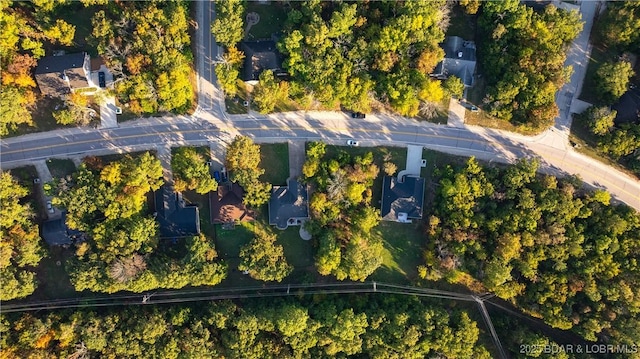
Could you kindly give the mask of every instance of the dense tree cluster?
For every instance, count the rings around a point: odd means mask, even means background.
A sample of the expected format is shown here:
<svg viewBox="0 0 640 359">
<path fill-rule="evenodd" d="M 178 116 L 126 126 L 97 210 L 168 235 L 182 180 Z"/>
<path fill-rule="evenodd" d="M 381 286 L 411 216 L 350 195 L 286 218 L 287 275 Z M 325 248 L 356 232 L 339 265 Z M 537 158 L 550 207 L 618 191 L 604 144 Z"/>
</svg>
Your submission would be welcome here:
<svg viewBox="0 0 640 359">
<path fill-rule="evenodd" d="M 549 5 L 540 13 L 516 0 L 498 1 L 483 2 L 479 20 L 480 42 L 478 48 L 481 70 L 486 77 L 488 88 L 487 96 L 485 100 L 489 105 L 489 112 L 498 118 L 531 128 L 542 128 L 550 125 L 559 112 L 555 102 L 555 93 L 568 80 L 569 70 L 563 67 L 566 57 L 565 53 L 567 46 L 578 34 L 582 27 L 578 13 L 565 11 Z"/>
<path fill-rule="evenodd" d="M 151 113 L 162 111 L 185 112 L 192 105 L 194 94 L 190 81 L 192 54 L 189 46 L 187 1 L 173 1 L 171 2 L 118 2 L 96 13 L 92 19 L 93 32 L 92 37 L 99 53 L 107 62 L 111 70 L 120 77 L 117 81 L 116 90 L 123 103 L 129 103 L 129 109 L 135 113 Z"/>
<path fill-rule="evenodd" d="M 317 240 L 316 267 L 321 275 L 333 275 L 340 280 L 348 279 L 362 282 L 382 264 L 382 241 L 371 231 L 379 222 L 379 211 L 371 206 L 372 185 L 379 172 L 378 166 L 373 163 L 373 156 L 371 151 L 364 156 L 352 158 L 344 152 L 337 158 L 325 158 L 325 144 L 318 142 L 311 142 L 307 151 L 307 162 L 304 166 L 303 172 L 308 181 L 312 182 L 316 189 L 310 200 L 311 220 L 305 224 L 306 228 Z"/>
<path fill-rule="evenodd" d="M 305 2 L 292 2 L 286 23 L 285 36 L 278 45 L 280 49 L 287 57 L 284 66 L 291 75 L 290 92 L 293 98 L 300 99 L 310 95 L 327 107 L 334 108 L 340 105 L 351 110 L 365 112 L 370 111 L 372 99 L 376 98 L 385 102 L 398 112 L 407 116 L 417 116 L 421 101 L 440 101 L 444 95 L 439 82 L 430 79 L 429 74 L 444 55 L 439 43 L 443 40 L 448 17 L 448 9 L 444 1 L 368 2 L 331 2 L 309 1 Z"/>
<path fill-rule="evenodd" d="M 595 88 L 598 98 L 602 103 L 611 104 L 615 103 L 628 89 L 630 80 L 633 76 L 634 72 L 630 62 L 626 61 L 618 61 L 614 62 L 606 62 L 598 67 L 596 73 L 597 87 Z"/>
<path fill-rule="evenodd" d="M 32 221 L 34 214 L 29 204 L 21 203 L 21 199 L 28 195 L 28 190 L 15 181 L 9 172 L 0 172 L 0 289 L 0 300 L 4 301 L 27 296 L 33 292 L 37 286 L 36 275 L 31 269 L 38 265 L 45 253 L 41 245 L 38 227 Z"/>
<path fill-rule="evenodd" d="M 146 203 L 148 193 L 159 189 L 162 184 L 162 168 L 159 160 L 148 152 L 136 157 L 128 157 L 105 165 L 98 159 L 82 164 L 71 180 L 62 179 L 58 184 L 59 195 L 53 201 L 67 210 L 66 223 L 69 228 L 83 231 L 86 239 L 76 244 L 76 256 L 66 264 L 70 279 L 77 291 L 87 290 L 111 293 L 124 290 L 140 292 L 158 288 L 181 288 L 188 285 L 216 285 L 226 276 L 226 265 L 216 260 L 217 254 L 211 241 L 203 236 L 187 238 L 184 244 L 184 253 L 176 258 L 172 257 L 170 251 L 161 249 L 158 240 L 158 226 L 154 218 L 148 214 Z"/>
<path fill-rule="evenodd" d="M 442 357 L 483 359 L 490 358 L 489 352 L 479 341 L 480 332 L 477 324 L 466 311 L 458 309 L 443 309 L 442 303 L 426 302 L 413 297 L 400 297 L 392 295 L 361 295 L 352 297 L 322 296 L 313 301 L 309 298 L 265 299 L 246 300 L 241 303 L 228 301 L 212 302 L 189 306 L 179 305 L 168 307 L 129 307 L 96 311 L 83 310 L 49 313 L 43 312 L 6 315 L 0 319 L 1 346 L 5 355 L 11 357 L 83 358 L 88 357 L 120 358 L 131 357 L 182 358 L 186 357 L 205 358 L 219 357 L 245 359 L 272 358 L 318 358 L 360 356 L 377 359 Z"/>
<path fill-rule="evenodd" d="M 622 51 L 629 50 L 637 52 L 640 47 L 640 3 L 633 1 L 623 1 L 607 3 L 606 8 L 603 14 L 599 19 L 597 25 L 597 29 L 602 41 L 609 46 L 613 46 Z"/>
<path fill-rule="evenodd" d="M 576 121 L 581 121 L 595 137 L 595 146 L 598 151 L 629 168 L 635 173 L 640 176 L 640 157 L 637 152 L 640 151 L 640 117 L 637 123 L 622 123 L 616 125 L 614 121 L 618 112 L 607 107 L 592 106 L 586 111 L 576 117 Z"/>
<path fill-rule="evenodd" d="M 207 164 L 205 158 L 197 152 L 195 148 L 191 147 L 181 147 L 173 154 L 171 164 L 174 182 L 174 187 L 177 192 L 182 192 L 186 190 L 194 190 L 200 194 L 206 194 L 217 189 L 217 182 L 211 177 L 210 168 Z"/>
<path fill-rule="evenodd" d="M 424 278 L 437 279 L 443 275 L 452 282 L 473 282 L 468 276 L 476 277 L 485 288 L 511 301 L 530 314 L 541 318 L 554 327 L 574 330 L 588 340 L 595 340 L 597 336 L 612 338 L 613 343 L 630 344 L 639 342 L 640 284 L 640 268 L 637 264 L 640 257 L 640 215 L 627 206 L 610 204 L 610 194 L 600 190 L 593 192 L 582 189 L 581 182 L 573 178 L 557 180 L 554 176 L 537 176 L 538 161 L 522 161 L 505 169 L 484 169 L 472 158 L 463 169 L 455 170 L 449 167 L 443 170 L 434 205 L 434 213 L 427 226 L 428 247 L 425 252 L 427 266 L 420 269 Z"/>
<path fill-rule="evenodd" d="M 34 91 L 36 84 L 32 76 L 32 69 L 36 66 L 37 60 L 45 55 L 44 45 L 55 44 L 66 46 L 72 45 L 76 27 L 52 15 L 55 8 L 61 5 L 57 2 L 36 1 L 31 3 L 2 1 L 0 5 L 0 51 L 2 79 L 0 86 L 0 135 L 6 135 L 20 124 L 33 125 L 30 110 L 36 103 L 36 95 Z"/>
<path fill-rule="evenodd" d="M 234 182 L 236 182 L 244 189 L 245 193 L 243 200 L 245 204 L 254 207 L 258 207 L 268 202 L 270 196 L 272 185 L 268 183 L 260 182 L 259 177 L 265 172 L 260 166 L 260 146 L 252 141 L 251 138 L 244 136 L 237 136 L 227 148 L 226 159 L 226 168 L 230 175 L 230 179 Z"/>
<path fill-rule="evenodd" d="M 253 100 L 257 106 L 260 113 L 265 114 L 272 113 L 275 109 L 277 104 L 286 101 L 289 96 L 289 84 L 285 81 L 277 81 L 272 70 L 267 70 L 260 74 L 258 83 L 255 87 L 252 94 Z"/>
<path fill-rule="evenodd" d="M 214 35 L 218 43 L 228 48 L 235 47 L 244 37 L 244 2 L 241 0 L 218 0 L 215 2 L 216 10 L 216 18 L 211 25 L 211 31 Z"/>
<path fill-rule="evenodd" d="M 237 44 L 244 38 L 244 2 L 241 0 L 222 0 L 216 2 L 216 8 L 217 12 L 215 20 L 211 26 L 211 30 L 215 37 L 217 42 L 225 47 L 225 52 L 218 61 L 215 67 L 215 73 L 218 81 L 222 89 L 227 97 L 234 97 L 237 92 L 237 83 L 240 73 L 240 69 L 245 54 L 237 49 Z"/>
<path fill-rule="evenodd" d="M 241 261 L 238 267 L 239 271 L 247 271 L 250 276 L 255 279 L 265 281 L 275 281 L 280 282 L 293 271 L 293 267 L 288 264 L 284 255 L 284 248 L 280 245 L 276 244 L 276 235 L 265 228 L 257 228 L 255 232 L 255 237 L 250 243 L 241 248 L 240 255 Z"/>
</svg>

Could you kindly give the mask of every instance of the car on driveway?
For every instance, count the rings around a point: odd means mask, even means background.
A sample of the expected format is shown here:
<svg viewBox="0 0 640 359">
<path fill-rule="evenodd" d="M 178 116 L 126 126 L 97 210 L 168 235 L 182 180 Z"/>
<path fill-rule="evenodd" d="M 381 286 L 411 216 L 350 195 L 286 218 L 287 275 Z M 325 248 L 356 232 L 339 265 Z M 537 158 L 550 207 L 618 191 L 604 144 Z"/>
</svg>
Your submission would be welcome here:
<svg viewBox="0 0 640 359">
<path fill-rule="evenodd" d="M 105 73 L 101 71 L 97 73 L 99 74 L 98 75 L 99 85 L 102 88 L 106 88 L 106 86 Z"/>
<path fill-rule="evenodd" d="M 354 147 L 359 145 L 358 141 L 350 139 L 351 140 L 347 140 L 347 142 L 346 142 L 348 146 L 354 146 Z"/>
<path fill-rule="evenodd" d="M 216 181 L 216 182 L 221 183 L 222 179 L 221 181 L 221 176 L 219 171 L 214 171 L 213 176 Z"/>
<path fill-rule="evenodd" d="M 49 213 L 53 213 L 55 212 L 51 201 L 47 201 L 46 204 L 47 209 Z"/>
<path fill-rule="evenodd" d="M 352 118 L 364 118 L 367 116 L 364 113 L 360 112 L 353 112 L 351 115 Z"/>
</svg>

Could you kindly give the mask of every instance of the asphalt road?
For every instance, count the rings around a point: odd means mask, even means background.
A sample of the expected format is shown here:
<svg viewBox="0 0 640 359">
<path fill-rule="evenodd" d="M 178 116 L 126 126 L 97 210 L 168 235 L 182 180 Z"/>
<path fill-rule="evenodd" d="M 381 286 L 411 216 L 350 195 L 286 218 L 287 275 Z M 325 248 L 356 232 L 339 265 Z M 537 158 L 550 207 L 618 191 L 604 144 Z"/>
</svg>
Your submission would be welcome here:
<svg viewBox="0 0 640 359">
<path fill-rule="evenodd" d="M 82 155 L 98 155 L 152 149 L 164 146 L 203 145 L 226 139 L 235 134 L 249 135 L 259 142 L 320 139 L 326 142 L 340 144 L 351 138 L 357 139 L 363 146 L 416 144 L 444 152 L 500 162 L 510 162 L 523 157 L 540 157 L 543 171 L 552 174 L 577 174 L 586 182 L 608 190 L 617 199 L 640 211 L 640 183 L 634 178 L 590 158 L 577 154 L 567 145 L 566 134 L 567 118 L 561 115 L 557 120 L 558 128 L 553 128 L 538 136 L 532 137 L 472 126 L 457 128 L 418 122 L 396 116 L 379 114 L 355 121 L 338 112 L 296 112 L 257 117 L 250 115 L 226 115 L 222 95 L 215 85 L 216 81 L 213 66 L 219 50 L 210 32 L 210 23 L 215 14 L 211 2 L 197 2 L 198 11 L 196 36 L 197 46 L 199 107 L 194 115 L 145 119 L 125 123 L 114 129 L 75 128 L 21 136 L 0 141 L 1 167 L 5 169 L 26 165 L 35 160 Z M 573 76 L 569 87 L 576 88 L 583 77 Z M 587 61 L 576 54 L 574 61 Z"/>
</svg>

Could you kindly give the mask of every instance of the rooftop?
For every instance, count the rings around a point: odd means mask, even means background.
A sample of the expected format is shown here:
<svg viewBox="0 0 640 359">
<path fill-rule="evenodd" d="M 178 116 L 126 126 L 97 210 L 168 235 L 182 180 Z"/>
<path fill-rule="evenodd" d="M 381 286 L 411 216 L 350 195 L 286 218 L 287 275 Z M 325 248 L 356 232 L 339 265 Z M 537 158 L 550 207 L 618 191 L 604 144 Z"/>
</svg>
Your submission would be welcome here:
<svg viewBox="0 0 640 359">
<path fill-rule="evenodd" d="M 41 231 L 42 238 L 50 245 L 58 245 L 56 246 L 71 244 L 74 239 L 81 237 L 82 232 L 70 229 L 66 225 L 66 212 L 63 210 L 61 217 L 57 219 L 46 221 L 42 224 Z"/>
<path fill-rule="evenodd" d="M 457 36 L 446 37 L 442 47 L 445 52 L 445 57 L 435 68 L 433 75 L 437 77 L 447 77 L 452 75 L 461 79 L 465 86 L 472 86 L 476 63 L 476 50 L 475 43 L 471 41 L 467 41 Z"/>
<path fill-rule="evenodd" d="M 276 47 L 276 43 L 271 40 L 258 40 L 256 41 L 244 41 L 240 43 L 240 48 L 245 54 L 242 77 L 243 81 L 258 81 L 261 73 L 266 70 L 271 70 L 277 72 L 282 70 L 282 57 Z"/>
<path fill-rule="evenodd" d="M 48 56 L 41 58 L 35 71 L 35 76 L 42 93 L 46 95 L 56 95 L 68 93 L 71 88 L 84 88 L 89 86 L 87 79 L 87 73 L 84 68 L 85 64 L 85 60 L 88 56 L 84 53 L 75 53 L 58 56 Z"/>
<path fill-rule="evenodd" d="M 246 207 L 243 201 L 244 190 L 236 183 L 229 183 L 227 184 L 220 184 L 217 191 L 211 192 L 209 193 L 211 212 L 211 222 L 215 224 L 233 223 L 237 221 L 251 221 L 255 219 L 255 213 Z"/>
<path fill-rule="evenodd" d="M 425 182 L 424 178 L 405 175 L 401 183 L 397 177 L 385 176 L 383 182 L 382 202 L 381 211 L 383 220 L 401 222 L 410 222 L 411 219 L 421 219 L 423 209 Z"/>
<path fill-rule="evenodd" d="M 296 225 L 300 224 L 299 220 L 309 218 L 308 195 L 308 191 L 307 186 L 302 184 L 295 180 L 288 180 L 288 186 L 273 186 L 271 196 L 268 204 L 269 214 L 269 224 L 274 225 L 279 229 L 285 230 L 290 225 Z"/>
<path fill-rule="evenodd" d="M 200 233 L 200 228 L 199 209 L 195 206 L 186 205 L 180 193 L 174 192 L 172 186 L 164 185 L 155 192 L 155 208 L 157 215 L 156 219 L 160 226 L 160 238 L 178 238 L 196 235 Z"/>
</svg>

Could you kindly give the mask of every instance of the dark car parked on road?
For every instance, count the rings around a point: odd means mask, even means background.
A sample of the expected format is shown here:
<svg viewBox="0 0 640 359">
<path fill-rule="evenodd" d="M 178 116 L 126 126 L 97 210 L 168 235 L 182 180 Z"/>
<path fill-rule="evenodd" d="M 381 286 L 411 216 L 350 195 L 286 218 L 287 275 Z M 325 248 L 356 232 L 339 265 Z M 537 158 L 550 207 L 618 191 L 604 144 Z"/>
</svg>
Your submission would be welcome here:
<svg viewBox="0 0 640 359">
<path fill-rule="evenodd" d="M 360 112 L 353 112 L 351 116 L 353 117 L 351 118 L 364 118 L 367 116 L 364 113 Z"/>
</svg>

